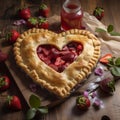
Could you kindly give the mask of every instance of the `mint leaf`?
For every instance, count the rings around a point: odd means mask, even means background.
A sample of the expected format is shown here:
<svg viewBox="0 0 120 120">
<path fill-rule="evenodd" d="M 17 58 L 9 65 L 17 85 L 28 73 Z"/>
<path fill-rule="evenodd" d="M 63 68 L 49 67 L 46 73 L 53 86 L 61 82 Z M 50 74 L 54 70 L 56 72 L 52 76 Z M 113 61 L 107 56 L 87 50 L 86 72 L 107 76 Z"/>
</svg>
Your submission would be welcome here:
<svg viewBox="0 0 120 120">
<path fill-rule="evenodd" d="M 34 118 L 36 114 L 36 109 L 34 108 L 32 108 L 27 111 L 27 115 L 26 116 L 27 120 L 30 120 Z"/>
<path fill-rule="evenodd" d="M 101 28 L 96 28 L 95 32 L 105 32 L 107 31 Z"/>
<path fill-rule="evenodd" d="M 114 36 L 120 36 L 120 33 L 113 31 L 108 33 L 111 35 Z"/>
<path fill-rule="evenodd" d="M 110 25 L 107 27 L 107 31 L 101 28 L 96 28 L 95 32 L 108 32 L 110 35 L 115 36 L 120 36 L 120 33 L 113 31 L 114 30 L 114 26 L 112 25 Z"/>
<path fill-rule="evenodd" d="M 112 74 L 115 76 L 120 76 L 120 67 L 114 66 L 115 67 L 111 67 L 111 69 L 110 69 Z"/>
<path fill-rule="evenodd" d="M 41 103 L 41 102 L 38 96 L 36 96 L 32 94 L 29 99 L 30 106 L 33 108 L 37 108 L 40 107 Z"/>
<path fill-rule="evenodd" d="M 44 107 L 45 108 L 41 107 L 37 109 L 40 113 L 45 114 L 49 113 L 48 112 L 48 109 Z"/>
<path fill-rule="evenodd" d="M 120 57 L 115 60 L 115 64 L 116 66 L 120 66 Z"/>
<path fill-rule="evenodd" d="M 114 28 L 113 25 L 109 25 L 107 28 L 107 32 L 109 33 L 113 31 Z"/>
</svg>

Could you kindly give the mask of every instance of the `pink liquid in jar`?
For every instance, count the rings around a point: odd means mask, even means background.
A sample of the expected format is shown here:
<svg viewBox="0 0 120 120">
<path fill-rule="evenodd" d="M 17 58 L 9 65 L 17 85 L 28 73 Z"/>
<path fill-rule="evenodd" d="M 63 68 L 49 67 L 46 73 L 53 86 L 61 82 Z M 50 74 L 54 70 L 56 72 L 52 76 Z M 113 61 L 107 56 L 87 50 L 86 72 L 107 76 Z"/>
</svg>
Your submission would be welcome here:
<svg viewBox="0 0 120 120">
<path fill-rule="evenodd" d="M 63 7 L 61 13 L 61 29 L 63 30 L 67 30 L 75 28 L 80 29 L 82 28 L 82 21 L 83 13 L 81 9 L 81 6 L 78 4 L 76 4 L 68 2 L 67 4 L 67 2 L 63 4 Z"/>
</svg>

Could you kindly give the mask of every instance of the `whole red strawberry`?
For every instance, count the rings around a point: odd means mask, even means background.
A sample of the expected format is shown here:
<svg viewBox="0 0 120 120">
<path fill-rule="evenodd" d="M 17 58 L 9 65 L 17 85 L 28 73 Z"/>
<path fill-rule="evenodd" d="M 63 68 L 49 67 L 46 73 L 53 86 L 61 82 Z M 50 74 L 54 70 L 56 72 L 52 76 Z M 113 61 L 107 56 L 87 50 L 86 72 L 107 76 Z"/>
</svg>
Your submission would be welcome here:
<svg viewBox="0 0 120 120">
<path fill-rule="evenodd" d="M 93 10 L 93 15 L 99 20 L 101 20 L 104 16 L 104 9 L 101 7 L 96 7 L 94 11 Z"/>
<path fill-rule="evenodd" d="M 14 96 L 8 96 L 7 99 L 8 103 L 8 107 L 13 110 L 21 110 L 22 109 L 21 102 L 18 96 L 12 95 Z"/>
<path fill-rule="evenodd" d="M 47 19 L 45 18 L 39 18 L 38 23 L 39 21 L 38 27 L 41 28 L 48 29 L 49 28 L 49 24 Z"/>
<path fill-rule="evenodd" d="M 39 8 L 39 15 L 44 17 L 48 17 L 50 12 L 50 8 L 46 5 L 45 4 L 41 4 Z"/>
<path fill-rule="evenodd" d="M 3 91 L 9 88 L 10 86 L 10 80 L 8 76 L 1 76 L 0 79 L 0 91 Z"/>
<path fill-rule="evenodd" d="M 15 31 L 17 30 L 13 30 L 6 35 L 6 39 L 10 41 L 12 43 L 14 43 L 20 35 L 19 32 Z"/>
<path fill-rule="evenodd" d="M 18 12 L 18 13 L 20 17 L 21 18 L 26 20 L 30 18 L 31 16 L 31 12 L 29 8 L 22 8 L 24 9 L 20 9 Z"/>
<path fill-rule="evenodd" d="M 110 78 L 105 78 L 107 79 L 103 79 L 99 84 L 101 89 L 106 92 L 111 94 L 112 93 L 115 91 L 115 81 L 114 80 Z"/>
<path fill-rule="evenodd" d="M 88 109 L 90 106 L 90 102 L 89 98 L 82 95 L 80 96 L 78 96 L 76 100 L 76 104 L 79 109 L 84 110 Z"/>
<path fill-rule="evenodd" d="M 38 27 L 38 18 L 34 17 L 32 17 L 27 20 L 27 24 L 28 28 Z"/>
</svg>

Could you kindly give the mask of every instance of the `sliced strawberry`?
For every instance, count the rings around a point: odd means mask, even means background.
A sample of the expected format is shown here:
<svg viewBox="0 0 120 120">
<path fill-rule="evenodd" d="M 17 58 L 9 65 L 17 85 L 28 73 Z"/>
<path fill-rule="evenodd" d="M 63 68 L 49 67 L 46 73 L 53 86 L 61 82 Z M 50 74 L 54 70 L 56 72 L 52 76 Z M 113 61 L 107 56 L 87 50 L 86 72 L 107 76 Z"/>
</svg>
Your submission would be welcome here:
<svg viewBox="0 0 120 120">
<path fill-rule="evenodd" d="M 64 51 L 69 50 L 67 46 L 64 46 L 62 50 Z"/>
<path fill-rule="evenodd" d="M 55 46 L 49 45 L 40 45 L 37 49 L 37 53 L 40 59 L 46 63 L 48 65 L 58 72 L 62 72 L 68 65 L 72 63 L 81 52 L 83 49 L 81 44 L 80 43 L 72 42 L 68 44 L 69 45 L 64 46 L 62 50 L 58 50 Z M 78 52 L 80 53 L 77 53 Z"/>
<path fill-rule="evenodd" d="M 57 57 L 55 63 L 53 63 L 57 66 L 58 66 L 62 65 L 66 62 L 60 58 L 62 57 Z"/>
<path fill-rule="evenodd" d="M 72 62 L 74 61 L 75 55 L 74 53 L 70 52 L 69 53 L 64 55 L 64 56 L 61 57 L 62 59 L 63 60 L 67 62 L 67 61 Z"/>
<path fill-rule="evenodd" d="M 42 48 L 43 55 L 44 53 L 46 56 L 49 55 L 50 51 L 49 52 L 46 48 Z"/>
<path fill-rule="evenodd" d="M 109 63 L 109 59 L 113 58 L 112 57 L 112 54 L 108 53 L 109 54 L 105 54 L 105 55 L 101 57 L 99 61 L 104 64 L 108 64 Z"/>
<path fill-rule="evenodd" d="M 81 45 L 80 43 L 77 47 L 77 53 L 80 54 L 83 49 L 82 43 Z"/>
</svg>

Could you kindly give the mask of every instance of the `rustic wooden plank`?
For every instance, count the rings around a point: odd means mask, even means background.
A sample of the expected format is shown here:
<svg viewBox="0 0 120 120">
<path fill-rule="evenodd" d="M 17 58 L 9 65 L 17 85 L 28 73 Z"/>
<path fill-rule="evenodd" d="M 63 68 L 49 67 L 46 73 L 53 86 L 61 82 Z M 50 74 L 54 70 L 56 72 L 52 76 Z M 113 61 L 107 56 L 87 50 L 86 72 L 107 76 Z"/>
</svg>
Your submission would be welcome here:
<svg viewBox="0 0 120 120">
<path fill-rule="evenodd" d="M 109 116 L 111 120 L 120 120 L 120 114 L 119 116 L 120 110 L 120 100 L 119 93 L 120 89 L 119 84 L 120 86 L 120 81 L 117 81 L 116 86 L 116 91 L 114 95 L 115 96 L 107 96 L 104 94 L 99 90 L 98 91 L 99 96 L 103 101 L 105 103 L 105 107 L 104 108 L 100 110 L 96 110 L 91 106 L 89 110 L 84 112 L 83 112 L 76 110 L 75 106 L 75 102 L 76 96 L 73 96 L 66 100 L 60 101 L 63 104 L 60 104 L 54 108 L 55 109 L 49 111 L 49 114 L 43 119 L 50 120 L 76 120 L 80 119 L 85 120 L 101 120 L 102 115 L 107 115 Z M 2 108 L 5 101 L 5 99 L 8 94 L 18 93 L 20 92 L 13 90 L 16 89 L 16 90 L 19 88 L 20 91 L 24 97 L 28 104 L 28 99 L 31 92 L 29 88 L 29 84 L 32 82 L 23 72 L 19 70 L 15 64 L 15 60 L 11 62 L 11 57 L 14 55 L 10 56 L 10 61 L 5 63 L 15 81 L 16 84 L 15 84 L 13 84 L 13 88 L 10 89 L 9 93 L 6 92 L 2 94 L 0 94 L 0 119 L 3 120 L 9 120 L 9 118 L 15 120 L 20 120 L 24 119 L 23 116 L 24 116 L 22 112 L 18 113 L 7 113 L 1 109 Z M 87 0 L 80 0 L 82 7 L 83 10 L 89 12 L 91 15 L 93 10 L 96 6 L 102 6 L 105 10 L 105 16 L 102 20 L 103 23 L 107 25 L 112 24 L 115 26 L 115 30 L 120 31 L 119 25 L 120 23 L 119 6 L 120 8 L 119 0 L 109 0 L 109 2 L 104 0 L 95 0 L 91 1 Z M 24 31 L 22 27 L 16 27 L 11 25 L 14 19 L 9 16 L 13 16 L 15 12 L 15 8 L 18 8 L 19 4 L 20 3 L 16 0 L 3 0 L 5 1 L 0 1 L 1 14 L 0 15 L 0 27 L 1 31 L 4 27 L 5 29 L 4 33 L 14 28 L 20 31 Z M 48 4 L 51 8 L 51 11 L 50 16 L 52 16 L 55 14 L 59 15 L 60 13 L 61 7 L 64 0 L 45 0 L 44 2 Z M 44 105 L 51 105 L 50 103 L 58 102 L 57 104 L 60 102 L 55 99 L 47 99 L 50 97 L 42 97 L 43 101 L 42 101 Z M 82 86 L 82 90 L 85 90 L 89 84 L 89 80 L 95 80 L 91 76 L 84 86 Z M 35 12 L 37 9 L 38 3 L 36 4 L 37 3 L 33 4 L 36 6 L 32 6 L 32 3 L 30 3 L 31 10 Z M 10 46 L 4 45 L 3 51 L 7 53 L 11 48 Z M 52 30 L 56 29 L 57 30 L 60 25 L 58 23 L 54 25 L 54 29 L 53 27 L 49 28 Z M 41 96 L 42 93 L 36 93 Z M 108 53 L 107 52 L 110 50 L 106 51 L 106 48 L 104 52 Z M 23 80 L 27 81 L 23 84 Z M 15 88 L 16 85 L 17 83 L 18 88 Z M 56 19 L 55 18 L 52 22 L 56 21 Z M 1 45 L 0 45 L 1 48 L 3 46 Z M 58 17 L 57 20 L 59 19 Z M 11 52 L 10 55 L 12 54 Z"/>
</svg>

